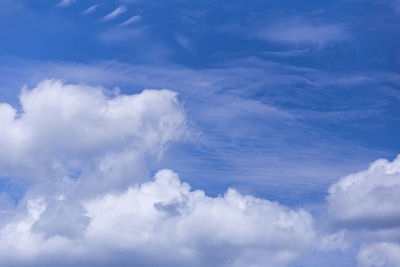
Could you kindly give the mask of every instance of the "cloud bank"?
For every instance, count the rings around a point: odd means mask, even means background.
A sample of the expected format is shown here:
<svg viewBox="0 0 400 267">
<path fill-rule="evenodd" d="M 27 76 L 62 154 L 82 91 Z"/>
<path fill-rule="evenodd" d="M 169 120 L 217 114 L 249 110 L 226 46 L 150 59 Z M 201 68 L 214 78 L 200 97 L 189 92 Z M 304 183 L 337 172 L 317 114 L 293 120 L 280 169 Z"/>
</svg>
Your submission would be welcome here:
<svg viewBox="0 0 400 267">
<path fill-rule="evenodd" d="M 207 197 L 202 190 L 191 191 L 189 185 L 181 182 L 176 174 L 169 170 L 161 170 L 155 176 L 155 180 L 132 187 L 121 193 L 110 193 L 83 202 L 83 209 L 70 208 L 71 203 L 61 197 L 48 201 L 39 198 L 27 200 L 26 211 L 22 218 L 5 225 L 0 232 L 0 254 L 8 256 L 1 258 L 2 265 L 22 261 L 28 264 L 35 264 L 46 258 L 46 265 L 73 259 L 77 263 L 92 264 L 98 261 L 110 265 L 171 266 L 283 266 L 311 248 L 316 239 L 310 214 L 302 210 L 293 210 L 269 201 L 239 194 L 233 190 L 228 190 L 225 195 L 213 198 Z M 54 201 L 64 208 L 69 207 L 71 212 L 67 219 L 47 213 Z M 74 227 L 75 232 L 67 231 L 68 227 L 62 219 L 75 220 Z M 76 216 L 81 212 L 80 218 Z"/>
<path fill-rule="evenodd" d="M 190 137 L 188 119 L 176 93 L 168 90 L 145 90 L 138 94 L 128 95 L 98 87 L 65 83 L 55 80 L 45 80 L 32 89 L 23 89 L 19 97 L 20 105 L 16 108 L 6 103 L 0 104 L 0 147 L 3 152 L 0 156 L 0 175 L 12 181 L 28 181 L 29 187 L 24 197 L 15 205 L 3 192 L 0 199 L 0 244 L 0 266 L 95 266 L 286 266 L 323 253 L 338 253 L 351 249 L 358 252 L 353 255 L 359 266 L 399 266 L 400 260 L 398 256 L 400 235 L 398 195 L 400 176 L 400 156 L 393 161 L 377 160 L 367 170 L 345 177 L 330 187 L 327 198 L 327 213 L 321 209 L 316 212 L 327 216 L 322 224 L 303 208 L 292 208 L 264 199 L 240 193 L 229 188 L 224 195 L 211 197 L 201 190 L 192 190 L 189 184 L 181 181 L 177 174 L 168 169 L 160 170 L 150 179 L 149 170 L 152 161 L 156 161 L 171 144 Z"/>
<path fill-rule="evenodd" d="M 147 90 L 135 95 L 124 95 L 97 87 L 67 84 L 54 80 L 45 80 L 32 90 L 24 89 L 20 96 L 20 110 L 6 103 L 0 104 L 0 147 L 4 152 L 0 159 L 1 176 L 30 181 L 30 188 L 18 205 L 4 208 L 0 222 L 0 264 L 13 266 L 67 264 L 91 265 L 100 263 L 109 265 L 172 266 L 241 266 L 249 264 L 253 266 L 282 266 L 314 248 L 316 236 L 311 215 L 302 209 L 294 210 L 274 202 L 243 195 L 230 188 L 223 196 L 209 197 L 201 190 L 192 191 L 189 185 L 181 182 L 176 174 L 169 170 L 158 171 L 153 181 L 141 183 L 146 177 L 146 162 L 156 159 L 170 142 L 181 140 L 187 136 L 187 119 L 175 93 L 167 90 Z"/>
</svg>

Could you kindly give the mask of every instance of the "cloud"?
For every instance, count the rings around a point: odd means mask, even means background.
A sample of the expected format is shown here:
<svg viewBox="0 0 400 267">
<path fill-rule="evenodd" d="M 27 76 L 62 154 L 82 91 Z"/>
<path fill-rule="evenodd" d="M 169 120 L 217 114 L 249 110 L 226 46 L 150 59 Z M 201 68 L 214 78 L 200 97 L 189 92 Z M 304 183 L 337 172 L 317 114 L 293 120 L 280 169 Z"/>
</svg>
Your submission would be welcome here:
<svg viewBox="0 0 400 267">
<path fill-rule="evenodd" d="M 282 21 L 278 21 L 267 27 L 259 31 L 256 35 L 259 38 L 271 41 L 292 44 L 307 44 L 323 46 L 329 43 L 343 41 L 349 38 L 348 34 L 342 24 L 326 24 L 314 23 L 301 19 L 289 19 Z"/>
<path fill-rule="evenodd" d="M 189 50 L 193 50 L 193 44 L 191 40 L 185 36 L 181 34 L 177 34 L 176 33 L 175 38 L 180 45 L 185 49 L 191 51 Z"/>
<path fill-rule="evenodd" d="M 210 197 L 200 190 L 191 190 L 189 184 L 181 182 L 177 174 L 169 170 L 163 170 L 156 173 L 153 181 L 143 182 L 147 178 L 145 170 L 156 155 L 162 153 L 169 142 L 183 140 L 187 131 L 186 116 L 174 92 L 166 90 L 147 90 L 134 95 L 124 95 L 101 88 L 75 84 L 66 84 L 56 80 L 45 80 L 31 90 L 25 89 L 21 92 L 19 111 L 4 102 L 0 106 L 0 147 L 3 152 L 0 158 L 1 176 L 18 177 L 32 179 L 27 192 L 16 207 L 13 203 L 1 206 L 0 237 L 0 265 L 11 266 L 98 265 L 175 266 L 284 266 L 295 260 L 316 250 L 335 250 L 341 242 L 341 235 L 322 236 L 315 230 L 312 216 L 304 209 L 293 209 L 275 202 L 243 194 L 229 188 L 223 196 Z"/>
<path fill-rule="evenodd" d="M 107 265 L 122 264 L 120 256 L 124 255 L 124 265 L 153 266 L 283 266 L 297 258 L 300 254 L 309 251 L 314 246 L 316 239 L 311 215 L 303 210 L 293 210 L 273 202 L 244 195 L 230 189 L 224 195 L 212 198 L 207 196 L 200 190 L 192 191 L 189 185 L 181 182 L 176 174 L 169 170 L 162 170 L 157 173 L 154 180 L 130 188 L 124 192 L 108 194 L 84 201 L 80 207 L 63 198 L 48 200 L 41 198 L 30 199 L 26 203 L 24 215 L 4 226 L 0 231 L 0 253 L 5 256 L 0 259 L 1 264 L 13 264 L 48 265 L 72 260 L 90 265 L 99 261 Z"/>
<path fill-rule="evenodd" d="M 282 199 L 282 195 L 286 204 L 315 200 L 304 196 L 314 194 L 323 202 L 325 189 L 339 178 L 363 168 L 374 159 L 388 155 L 388 153 L 360 146 L 359 143 L 349 142 L 331 132 L 321 132 L 321 126 L 314 127 L 316 122 L 345 126 L 362 118 L 388 119 L 370 113 L 371 103 L 376 106 L 377 98 L 376 91 L 367 92 L 361 88 L 376 88 L 385 83 L 398 84 L 398 77 L 390 73 L 361 72 L 343 73 L 331 73 L 309 68 L 303 68 L 250 58 L 246 58 L 203 69 L 193 69 L 175 65 L 153 66 L 146 64 L 127 64 L 114 61 L 100 62 L 93 64 L 79 64 L 60 62 L 21 62 L 15 69 L 7 67 L 8 72 L 3 72 L 3 81 L 12 80 L 13 84 L 2 87 L 18 88 L 26 82 L 32 87 L 43 78 L 49 76 L 73 82 L 112 87 L 118 85 L 133 92 L 138 92 L 143 88 L 167 88 L 179 92 L 189 109 L 191 119 L 203 133 L 201 139 L 189 144 L 184 144 L 184 149 L 167 150 L 172 155 L 162 158 L 169 163 L 162 166 L 174 169 L 192 181 L 195 187 L 202 183 L 205 189 L 212 188 L 221 194 L 228 185 L 241 186 L 266 192 L 273 198 Z M 355 93 L 364 92 L 355 95 L 343 102 L 331 101 L 338 89 L 345 94 L 350 90 Z M 330 104 L 317 109 L 312 109 L 315 98 L 327 100 Z M 221 177 L 222 182 L 216 190 L 211 177 Z M 117 27 L 118 30 L 135 30 L 136 28 Z M 300 109 L 288 109 L 282 102 Z M 371 100 L 361 106 L 358 101 Z M 292 192 L 289 195 L 281 194 L 288 191 Z M 381 110 L 387 109 L 380 106 Z"/>
<path fill-rule="evenodd" d="M 61 0 L 58 4 L 59 7 L 65 7 L 69 6 L 75 2 L 77 0 Z"/>
<path fill-rule="evenodd" d="M 367 170 L 347 176 L 331 186 L 329 190 L 328 202 L 329 206 L 329 212 L 333 219 L 341 225 L 348 227 L 358 227 L 382 229 L 396 227 L 400 227 L 400 206 L 396 203 L 400 203 L 400 155 L 392 162 L 382 159 L 378 160 L 371 164 Z"/>
<path fill-rule="evenodd" d="M 96 4 L 91 6 L 82 12 L 83 15 L 87 15 L 92 13 L 95 12 L 98 7 L 102 5 L 102 3 L 98 4 Z"/>
<path fill-rule="evenodd" d="M 398 244 L 382 242 L 383 243 L 378 243 L 362 247 L 357 256 L 357 262 L 359 267 L 385 266 L 396 267 L 400 266 L 400 247 Z"/>
<path fill-rule="evenodd" d="M 4 193 L 0 197 L 6 204 L 0 206 L 0 255 L 0 266 L 55 266 L 61 262 L 66 266 L 79 265 L 134 266 L 284 266 L 322 255 L 332 256 L 333 251 L 346 251 L 350 246 L 354 252 L 361 243 L 357 258 L 360 266 L 367 266 L 371 259 L 394 261 L 399 234 L 397 217 L 399 157 L 392 162 L 378 159 L 368 170 L 347 176 L 331 186 L 327 200 L 329 219 L 342 229 L 332 231 L 323 226 L 326 222 L 315 221 L 309 212 L 301 208 L 291 208 L 281 204 L 228 189 L 225 194 L 212 197 L 200 190 L 192 190 L 189 184 L 181 182 L 177 174 L 170 170 L 163 170 L 156 173 L 153 180 L 147 182 L 149 166 L 166 148 L 170 142 L 183 140 L 188 133 L 186 115 L 174 92 L 167 90 L 148 90 L 132 95 L 125 95 L 118 92 L 79 84 L 68 84 L 55 80 L 45 80 L 32 89 L 23 89 L 20 95 L 20 106 L 19 110 L 6 103 L 0 104 L 0 147 L 3 152 L 0 157 L 1 176 L 31 180 L 26 194 L 16 205 Z M 219 98 L 243 109 L 253 107 L 252 112 L 263 114 L 280 112 L 258 103 L 231 98 Z M 214 116 L 211 109 L 208 116 Z M 225 114 L 225 121 L 231 115 Z M 362 233 L 359 229 L 369 229 Z"/>
<path fill-rule="evenodd" d="M 115 18 L 121 14 L 125 13 L 127 10 L 126 6 L 120 6 L 118 7 L 110 13 L 103 17 L 103 20 L 107 21 Z"/>
<path fill-rule="evenodd" d="M 93 87 L 81 85 L 65 84 L 56 80 L 45 80 L 32 90 L 24 89 L 20 96 L 21 109 L 17 110 L 5 102 L 0 104 L 0 148 L 2 152 L 0 159 L 0 176 L 16 176 L 31 180 L 64 175 L 73 176 L 86 170 L 93 172 L 94 168 L 109 176 L 113 173 L 120 172 L 126 167 L 126 171 L 135 167 L 130 160 L 150 156 L 156 156 L 162 152 L 168 143 L 181 138 L 186 130 L 186 119 L 182 108 L 178 102 L 176 93 L 166 90 L 146 90 L 136 95 L 113 94 L 99 87 Z M 117 164 L 120 168 L 116 169 Z"/>
<path fill-rule="evenodd" d="M 140 15 L 137 15 L 133 16 L 127 20 L 120 24 L 120 26 L 125 26 L 138 22 L 142 20 L 142 17 Z"/>
<path fill-rule="evenodd" d="M 346 176 L 330 187 L 329 194 L 327 198 L 329 219 L 337 227 L 347 229 L 348 233 L 348 238 L 354 247 L 361 245 L 357 257 L 358 266 L 362 267 L 373 266 L 400 266 L 400 247 L 398 243 L 400 239 L 400 209 L 398 204 L 400 200 L 399 189 L 400 191 L 400 155 L 391 162 L 384 159 L 377 160 L 371 164 L 367 170 Z"/>
</svg>

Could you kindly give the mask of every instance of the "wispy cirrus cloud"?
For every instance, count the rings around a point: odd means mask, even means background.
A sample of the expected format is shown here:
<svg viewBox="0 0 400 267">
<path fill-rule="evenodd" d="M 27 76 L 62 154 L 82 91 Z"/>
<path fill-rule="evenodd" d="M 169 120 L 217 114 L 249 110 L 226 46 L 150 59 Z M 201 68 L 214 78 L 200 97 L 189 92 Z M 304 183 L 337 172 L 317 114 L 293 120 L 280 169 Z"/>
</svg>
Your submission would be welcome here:
<svg viewBox="0 0 400 267">
<path fill-rule="evenodd" d="M 187 37 L 184 35 L 180 34 L 176 34 L 175 37 L 175 38 L 180 45 L 181 46 L 185 49 L 190 51 L 191 50 L 192 50 L 194 46 L 192 41 Z"/>
<path fill-rule="evenodd" d="M 95 12 L 97 8 L 103 4 L 104 3 L 98 3 L 100 4 L 96 4 L 91 6 L 82 12 L 83 15 L 88 15 Z"/>
<path fill-rule="evenodd" d="M 121 23 L 120 26 L 125 26 L 135 23 L 139 22 L 143 19 L 142 16 L 138 15 L 135 15 L 131 17 L 127 20 Z"/>
<path fill-rule="evenodd" d="M 75 3 L 76 0 L 61 0 L 58 4 L 59 7 L 65 7 L 69 6 L 74 3 Z"/>
<path fill-rule="evenodd" d="M 110 13 L 103 17 L 102 19 L 105 21 L 111 20 L 126 12 L 127 11 L 127 7 L 122 5 L 122 6 L 117 7 L 117 8 Z"/>
<path fill-rule="evenodd" d="M 308 44 L 322 46 L 332 43 L 343 41 L 349 39 L 349 35 L 344 25 L 341 24 L 317 23 L 300 18 L 279 20 L 274 22 L 258 31 L 255 35 L 258 38 L 270 41 L 291 44 Z"/>
</svg>

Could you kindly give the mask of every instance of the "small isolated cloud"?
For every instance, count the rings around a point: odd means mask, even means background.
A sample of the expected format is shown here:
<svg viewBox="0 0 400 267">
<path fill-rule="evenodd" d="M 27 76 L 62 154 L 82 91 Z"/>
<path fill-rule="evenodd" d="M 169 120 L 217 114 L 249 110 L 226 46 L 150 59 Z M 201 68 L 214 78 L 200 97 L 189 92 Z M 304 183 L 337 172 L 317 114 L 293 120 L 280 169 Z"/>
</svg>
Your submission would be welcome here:
<svg viewBox="0 0 400 267">
<path fill-rule="evenodd" d="M 58 4 L 59 7 L 65 7 L 69 6 L 75 2 L 77 0 L 61 0 Z"/>
<path fill-rule="evenodd" d="M 142 20 L 142 17 L 140 15 L 137 15 L 133 16 L 127 20 L 120 24 L 120 26 L 125 26 L 138 22 Z"/>
<path fill-rule="evenodd" d="M 181 34 L 176 34 L 175 37 L 177 41 L 184 49 L 188 50 L 192 50 L 193 48 L 193 44 L 191 40 L 187 37 Z"/>
<path fill-rule="evenodd" d="M 276 42 L 291 44 L 310 44 L 322 46 L 334 42 L 342 41 L 348 38 L 348 34 L 342 24 L 318 24 L 299 19 L 291 19 L 286 21 L 279 21 L 261 30 L 256 34 L 258 38 Z"/>
<path fill-rule="evenodd" d="M 84 11 L 82 13 L 83 15 L 87 15 L 92 13 L 95 12 L 98 7 L 102 5 L 102 3 L 98 4 L 96 4 L 88 8 Z"/>
<path fill-rule="evenodd" d="M 122 14 L 126 12 L 127 10 L 126 6 L 120 6 L 118 7 L 113 11 L 102 18 L 102 19 L 106 21 L 111 20 Z"/>
</svg>

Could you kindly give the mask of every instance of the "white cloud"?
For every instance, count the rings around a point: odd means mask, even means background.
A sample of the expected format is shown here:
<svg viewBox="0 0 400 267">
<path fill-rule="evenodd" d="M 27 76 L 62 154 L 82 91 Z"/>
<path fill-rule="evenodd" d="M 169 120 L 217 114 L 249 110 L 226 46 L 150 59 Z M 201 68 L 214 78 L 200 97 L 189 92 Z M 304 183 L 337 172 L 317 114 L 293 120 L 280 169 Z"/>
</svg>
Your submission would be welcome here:
<svg viewBox="0 0 400 267">
<path fill-rule="evenodd" d="M 128 9 L 124 6 L 120 6 L 118 7 L 110 13 L 103 17 L 103 20 L 109 20 L 113 19 L 118 16 L 126 12 L 127 10 Z"/>
<path fill-rule="evenodd" d="M 400 245 L 392 243 L 388 243 L 382 242 L 384 243 L 378 243 L 362 247 L 359 252 L 357 256 L 357 262 L 359 267 L 371 267 L 375 266 L 380 267 L 380 266 L 393 267 L 400 267 Z"/>
<path fill-rule="evenodd" d="M 0 223 L 0 265 L 11 266 L 28 265 L 32 266 L 71 265 L 96 265 L 179 266 L 284 266 L 305 253 L 313 251 L 319 244 L 311 215 L 302 209 L 294 210 L 274 202 L 241 194 L 230 188 L 224 196 L 209 197 L 201 190 L 192 191 L 189 185 L 181 182 L 176 174 L 168 170 L 157 172 L 154 181 L 137 184 L 143 173 L 143 166 L 155 156 L 162 152 L 167 143 L 182 138 L 186 132 L 186 118 L 175 93 L 167 90 L 147 90 L 135 95 L 122 95 L 97 87 L 69 84 L 47 79 L 31 90 L 24 89 L 20 96 L 20 111 L 5 103 L 0 104 L 0 147 L 3 152 L 0 157 L 1 175 L 31 177 L 35 182 L 15 208 L 12 204 L 1 207 L 3 217 Z M 327 247 L 332 247 L 332 241 L 328 240 Z"/>
<path fill-rule="evenodd" d="M 94 263 L 99 260 L 104 264 L 118 264 L 119 256 L 128 252 L 130 256 L 124 258 L 125 265 L 152 266 L 283 266 L 314 247 L 316 239 L 311 215 L 302 210 L 293 210 L 274 202 L 243 195 L 231 189 L 223 196 L 213 198 L 207 197 L 203 191 L 191 191 L 189 185 L 181 182 L 175 173 L 164 169 L 155 175 L 155 180 L 133 187 L 122 193 L 112 193 L 83 202 L 83 209 L 62 198 L 48 200 L 41 198 L 30 199 L 26 203 L 26 213 L 4 226 L 0 231 L 0 254 L 7 256 L 0 258 L 0 264 L 49 264 L 72 259 L 78 262 Z"/>
<path fill-rule="evenodd" d="M 7 195 L 0 195 L 7 203 L 0 207 L 0 256 L 0 265 L 27 265 L 36 266 L 57 265 L 61 260 L 67 266 L 78 265 L 195 266 L 283 266 L 319 251 L 343 250 L 363 244 L 358 257 L 360 265 L 371 258 L 371 251 L 378 251 L 380 256 L 390 260 L 391 256 L 365 245 L 383 242 L 396 242 L 400 234 L 397 209 L 400 165 L 400 157 L 393 161 L 378 160 L 367 170 L 344 178 L 330 188 L 328 198 L 329 216 L 347 230 L 331 234 L 318 224 L 315 230 L 312 215 L 301 209 L 292 209 L 274 202 L 241 194 L 230 188 L 224 196 L 209 197 L 202 191 L 191 191 L 189 185 L 181 182 L 174 172 L 166 170 L 157 173 L 153 182 L 141 183 L 147 176 L 147 165 L 163 152 L 169 142 L 181 140 L 187 132 L 186 117 L 175 92 L 167 90 L 146 90 L 136 95 L 124 95 L 101 88 L 46 80 L 31 90 L 23 89 L 18 110 L 5 103 L 0 104 L 0 172 L 0 176 L 21 176 L 35 182 L 16 208 Z M 232 98 L 224 98 L 226 102 L 245 109 L 252 106 L 252 112 L 269 113 L 275 111 L 260 105 L 254 112 L 254 103 L 237 102 Z M 358 228 L 366 228 L 379 234 L 359 233 Z M 208 117 L 217 113 L 210 109 Z"/>
<path fill-rule="evenodd" d="M 177 34 L 176 33 L 175 38 L 180 45 L 185 49 L 191 51 L 189 50 L 193 50 L 193 44 L 191 40 L 185 36 L 181 34 Z"/>
<path fill-rule="evenodd" d="M 333 42 L 342 41 L 348 39 L 348 35 L 343 26 L 339 24 L 317 24 L 300 19 L 287 19 L 289 20 L 279 21 L 259 31 L 256 35 L 259 38 L 277 42 L 292 44 L 310 44 L 322 46 Z"/>
<path fill-rule="evenodd" d="M 107 95 L 105 89 L 80 85 L 63 84 L 61 81 L 47 80 L 42 82 L 35 88 L 31 90 L 23 90 L 20 96 L 21 110 L 17 110 L 8 104 L 0 103 L 0 148 L 2 152 L 0 156 L 0 176 L 21 176 L 27 178 L 34 179 L 72 175 L 77 172 L 92 173 L 97 169 L 97 174 L 102 173 L 107 176 L 118 176 L 129 171 L 137 163 L 139 168 L 144 157 L 157 157 L 169 142 L 180 139 L 186 132 L 185 117 L 183 110 L 178 102 L 176 93 L 166 90 L 146 90 L 139 94 L 133 95 Z"/>
<path fill-rule="evenodd" d="M 75 2 L 75 0 L 61 0 L 58 5 L 58 6 L 62 7 L 66 7 L 69 6 Z"/>
<path fill-rule="evenodd" d="M 397 204 L 400 203 L 400 155 L 392 162 L 382 159 L 376 161 L 365 171 L 350 175 L 342 179 L 330 187 L 328 196 L 329 212 L 332 218 L 338 223 L 347 227 L 357 227 L 382 229 L 383 228 L 400 227 L 400 206 Z"/>
<path fill-rule="evenodd" d="M 125 26 L 138 22 L 142 20 L 142 17 L 140 15 L 137 15 L 133 16 L 127 20 L 120 24 L 120 26 Z"/>
<path fill-rule="evenodd" d="M 400 239 L 400 209 L 398 203 L 400 203 L 400 155 L 391 162 L 384 159 L 377 160 L 371 164 L 367 170 L 346 176 L 330 187 L 327 199 L 328 203 L 328 212 L 331 222 L 338 227 L 347 229 L 348 239 L 355 248 L 361 245 L 357 257 L 358 266 L 362 267 L 383 266 L 400 266 L 400 246 L 397 244 Z"/>
<path fill-rule="evenodd" d="M 101 5 L 103 4 L 101 2 L 100 4 L 96 4 L 91 6 L 82 12 L 82 14 L 87 15 L 92 13 L 96 11 L 97 8 Z"/>
</svg>

